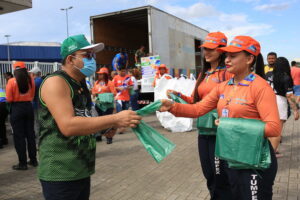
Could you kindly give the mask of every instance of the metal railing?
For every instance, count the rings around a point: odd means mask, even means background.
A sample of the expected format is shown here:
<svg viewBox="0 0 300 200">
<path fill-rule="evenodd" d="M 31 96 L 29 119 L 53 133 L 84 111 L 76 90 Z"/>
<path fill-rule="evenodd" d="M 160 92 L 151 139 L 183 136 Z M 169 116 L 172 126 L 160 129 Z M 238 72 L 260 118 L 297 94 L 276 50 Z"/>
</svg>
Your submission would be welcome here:
<svg viewBox="0 0 300 200">
<path fill-rule="evenodd" d="M 41 72 L 41 76 L 45 76 L 46 75 L 54 72 L 60 69 L 61 67 L 61 63 L 54 62 L 54 63 L 39 62 L 35 61 L 37 62 L 25 62 L 28 70 L 29 71 L 36 66 L 40 68 Z M 0 61 L 0 88 L 1 88 L 5 89 L 6 85 L 6 80 L 4 76 L 5 71 L 6 72 L 10 72 L 13 73 L 13 63 L 16 61 Z"/>
</svg>

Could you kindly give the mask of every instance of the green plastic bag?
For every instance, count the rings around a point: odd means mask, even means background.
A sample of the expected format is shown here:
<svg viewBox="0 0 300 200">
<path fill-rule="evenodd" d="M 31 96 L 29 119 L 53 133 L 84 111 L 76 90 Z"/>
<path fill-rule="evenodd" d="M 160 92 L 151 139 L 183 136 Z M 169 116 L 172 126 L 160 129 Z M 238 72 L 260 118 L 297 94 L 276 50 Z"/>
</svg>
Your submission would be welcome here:
<svg viewBox="0 0 300 200">
<path fill-rule="evenodd" d="M 271 162 L 269 146 L 267 139 L 264 137 L 264 133 L 265 123 L 259 120 L 252 119 L 234 118 L 220 118 L 220 123 L 217 130 L 216 148 L 215 151 L 216 156 L 223 160 L 227 160 L 231 168 L 242 169 L 265 169 L 269 167 Z"/>
<path fill-rule="evenodd" d="M 101 93 L 103 94 L 98 94 L 97 96 L 97 100 L 101 103 L 114 103 L 114 97 L 113 93 Z"/>
<path fill-rule="evenodd" d="M 130 95 L 134 95 L 136 93 L 134 89 L 132 87 L 129 91 Z"/>
<path fill-rule="evenodd" d="M 172 93 L 170 95 L 171 99 L 178 103 L 185 104 L 189 104 L 181 98 L 176 95 Z"/>
<path fill-rule="evenodd" d="M 261 159 L 258 165 L 253 165 L 253 166 L 236 162 L 228 162 L 229 167 L 235 169 L 255 169 L 260 170 L 267 169 L 269 168 L 271 164 L 271 160 L 269 144 L 268 139 L 265 138 L 263 142 L 262 153 L 261 155 Z"/>
<path fill-rule="evenodd" d="M 98 94 L 96 100 L 96 105 L 98 108 L 104 112 L 108 109 L 114 107 L 114 97 L 113 93 L 101 93 L 103 94 Z"/>
<path fill-rule="evenodd" d="M 158 100 L 154 102 L 136 111 L 138 115 L 143 116 L 145 116 L 151 114 L 155 112 L 160 108 L 162 104 L 160 100 Z"/>
<path fill-rule="evenodd" d="M 148 125 L 142 120 L 139 125 L 135 128 L 131 128 L 141 142 L 147 151 L 155 160 L 158 163 L 162 160 L 168 155 L 172 152 L 176 145 L 174 144 L 154 129 L 150 126 Z M 162 103 L 158 100 L 136 111 L 138 115 L 143 116 L 145 116 L 157 111 L 160 107 Z"/>
<path fill-rule="evenodd" d="M 149 154 L 154 158 L 157 163 L 161 162 L 164 158 L 172 152 L 176 145 L 171 142 L 166 138 L 159 133 L 154 129 L 148 125 L 142 120 L 139 125 L 135 128 L 131 128 L 141 142 Z"/>
<path fill-rule="evenodd" d="M 197 119 L 197 123 L 198 133 L 201 135 L 216 135 L 217 129 L 218 128 L 215 124 L 215 120 L 218 119 L 218 114 L 216 109 L 202 116 Z"/>
</svg>

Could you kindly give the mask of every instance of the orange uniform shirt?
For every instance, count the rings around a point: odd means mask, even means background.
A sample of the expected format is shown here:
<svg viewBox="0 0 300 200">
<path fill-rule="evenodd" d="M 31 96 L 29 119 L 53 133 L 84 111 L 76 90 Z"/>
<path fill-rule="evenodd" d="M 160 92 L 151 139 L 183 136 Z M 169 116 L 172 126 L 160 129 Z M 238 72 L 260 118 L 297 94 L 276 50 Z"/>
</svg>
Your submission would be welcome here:
<svg viewBox="0 0 300 200">
<path fill-rule="evenodd" d="M 23 94 L 20 93 L 19 90 L 16 79 L 17 78 L 13 78 L 9 79 L 9 80 L 6 87 L 6 96 L 7 102 L 19 102 L 32 101 L 34 97 L 35 91 L 35 85 L 34 80 L 31 76 L 31 81 L 32 87 L 29 86 L 29 91 L 28 89 L 27 93 Z"/>
<path fill-rule="evenodd" d="M 266 123 L 265 128 L 265 137 L 279 136 L 281 132 L 281 127 L 275 93 L 268 83 L 261 77 L 255 74 L 251 74 L 238 85 L 234 85 L 233 79 L 223 82 L 218 85 L 201 101 L 195 104 L 184 104 L 174 103 L 170 111 L 170 112 L 179 117 L 188 117 L 195 118 L 203 115 L 216 108 L 219 116 L 222 116 L 222 112 L 224 108 L 228 111 L 228 117 L 235 118 L 244 118 L 261 120 Z"/>
<path fill-rule="evenodd" d="M 129 75 L 122 77 L 120 75 L 116 75 L 113 80 L 114 86 L 117 87 L 132 86 L 133 84 Z M 117 94 L 115 98 L 117 100 L 129 101 L 130 99 L 129 89 L 124 89 L 126 90 L 118 91 L 117 89 Z"/>
<path fill-rule="evenodd" d="M 231 79 L 233 75 L 226 71 L 225 68 L 221 68 L 223 69 L 218 69 L 213 73 L 212 74 L 208 73 L 207 74 L 205 78 L 200 84 L 197 89 L 200 99 L 202 99 L 211 92 L 214 87 L 215 87 L 220 83 L 227 80 Z M 190 96 L 181 95 L 181 98 L 187 102 L 188 103 L 194 103 L 194 93 Z M 200 78 L 201 74 L 199 77 Z"/>
<path fill-rule="evenodd" d="M 293 81 L 294 85 L 300 85 L 300 68 L 296 67 L 292 67 L 291 70 L 291 74 Z"/>
<path fill-rule="evenodd" d="M 96 94 L 109 93 L 113 93 L 115 95 L 117 93 L 113 82 L 112 81 L 108 81 L 108 83 L 106 84 L 103 82 L 96 81 L 92 89 L 92 94 Z"/>
</svg>

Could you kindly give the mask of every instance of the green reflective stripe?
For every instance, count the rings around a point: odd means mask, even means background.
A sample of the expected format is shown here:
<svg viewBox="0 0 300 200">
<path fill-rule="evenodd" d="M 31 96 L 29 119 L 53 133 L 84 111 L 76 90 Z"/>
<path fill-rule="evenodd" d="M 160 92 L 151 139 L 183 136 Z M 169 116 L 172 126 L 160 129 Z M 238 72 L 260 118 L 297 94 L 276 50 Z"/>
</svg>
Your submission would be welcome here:
<svg viewBox="0 0 300 200">
<path fill-rule="evenodd" d="M 47 107 L 43 100 L 42 99 L 41 94 L 41 90 L 42 86 L 47 79 L 54 76 L 58 76 L 64 79 L 68 85 L 71 91 L 71 98 L 75 97 L 74 96 L 74 92 L 69 82 L 61 75 L 57 74 L 52 74 L 54 75 L 49 75 L 49 76 L 45 78 L 41 84 L 40 88 L 39 89 L 39 97 L 41 104 L 45 106 L 46 107 Z"/>
<path fill-rule="evenodd" d="M 0 92 L 0 99 L 2 97 L 6 97 L 6 93 L 4 92 Z"/>
</svg>

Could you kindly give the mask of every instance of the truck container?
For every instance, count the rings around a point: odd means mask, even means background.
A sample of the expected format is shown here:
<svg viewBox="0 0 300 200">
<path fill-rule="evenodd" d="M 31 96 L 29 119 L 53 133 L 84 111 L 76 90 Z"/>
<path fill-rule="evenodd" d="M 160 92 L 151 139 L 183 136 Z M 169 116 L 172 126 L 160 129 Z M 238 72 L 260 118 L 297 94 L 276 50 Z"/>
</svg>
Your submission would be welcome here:
<svg viewBox="0 0 300 200">
<path fill-rule="evenodd" d="M 166 64 L 170 69 L 180 69 L 186 72 L 192 70 L 193 72 L 196 68 L 201 66 L 201 50 L 199 47 L 207 34 L 208 31 L 152 6 L 144 6 L 120 11 L 102 14 L 90 17 L 91 38 L 93 43 L 103 42 L 106 45 L 105 50 L 97 54 L 97 63 L 102 66 L 103 65 L 110 67 L 113 59 L 116 53 L 119 53 L 120 49 L 125 50 L 129 56 L 129 66 L 134 66 L 134 55 L 136 50 L 143 44 L 146 48 L 146 52 L 152 55 L 159 55 L 162 63 Z"/>
<path fill-rule="evenodd" d="M 111 69 L 113 57 L 122 50 L 127 53 L 129 58 L 129 67 L 135 66 L 134 55 L 137 49 L 143 44 L 146 48 L 146 52 L 150 55 L 159 55 L 161 63 L 166 64 L 172 76 L 182 74 L 188 75 L 193 72 L 196 76 L 198 69 L 202 66 L 201 59 L 202 54 L 200 46 L 207 35 L 208 31 L 152 6 L 141 7 L 102 14 L 90 17 L 91 39 L 93 43 L 103 42 L 105 45 L 105 49 L 96 55 L 96 61 L 99 66 L 105 66 Z M 153 100 L 153 93 L 149 92 L 140 95 L 140 99 Z M 142 84 L 149 83 L 149 76 L 146 81 L 141 81 Z"/>
</svg>

